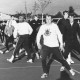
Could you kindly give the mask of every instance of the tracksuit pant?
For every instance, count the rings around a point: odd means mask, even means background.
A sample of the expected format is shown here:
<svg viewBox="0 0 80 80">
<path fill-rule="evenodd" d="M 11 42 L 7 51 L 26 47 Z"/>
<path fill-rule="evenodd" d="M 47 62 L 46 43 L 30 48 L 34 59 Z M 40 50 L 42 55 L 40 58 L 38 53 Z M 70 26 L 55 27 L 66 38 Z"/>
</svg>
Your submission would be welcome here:
<svg viewBox="0 0 80 80">
<path fill-rule="evenodd" d="M 42 49 L 41 50 L 42 60 L 42 64 L 43 72 L 49 74 L 49 71 L 51 63 L 55 60 L 54 59 L 58 60 L 67 70 L 70 70 L 71 69 L 67 62 L 66 61 L 63 57 L 59 49 L 59 47 L 53 47 L 53 48 L 43 45 Z M 47 60 L 48 58 L 49 60 Z M 52 55 L 52 56 L 51 57 L 51 55 Z M 49 59 L 49 58 L 50 58 L 51 59 Z M 47 61 L 48 61 L 48 62 L 47 63 Z"/>
<path fill-rule="evenodd" d="M 2 32 L 0 34 L 1 41 L 3 44 L 3 39 Z"/>
<path fill-rule="evenodd" d="M 19 51 L 20 49 L 22 45 L 24 49 L 25 49 L 28 54 L 28 58 L 31 58 L 31 55 L 29 47 L 29 35 L 27 34 L 23 35 L 20 35 L 18 41 L 16 45 L 16 47 L 13 53 L 13 54 L 15 58 L 18 53 L 19 55 Z"/>
<path fill-rule="evenodd" d="M 67 42 L 65 42 L 65 53 L 64 51 L 63 55 L 65 59 L 69 57 L 68 56 L 69 52 L 71 52 L 71 56 L 79 60 L 80 62 L 80 59 L 77 54 L 76 51 L 74 55 L 73 50 L 77 51 L 79 55 L 80 53 L 80 45 L 78 41 L 76 39 L 75 41 Z"/>
<path fill-rule="evenodd" d="M 6 35 L 5 34 L 6 41 L 5 45 L 8 51 L 9 49 L 9 43 L 12 42 L 13 43 L 14 42 L 14 38 L 12 34 L 10 37 Z"/>
</svg>

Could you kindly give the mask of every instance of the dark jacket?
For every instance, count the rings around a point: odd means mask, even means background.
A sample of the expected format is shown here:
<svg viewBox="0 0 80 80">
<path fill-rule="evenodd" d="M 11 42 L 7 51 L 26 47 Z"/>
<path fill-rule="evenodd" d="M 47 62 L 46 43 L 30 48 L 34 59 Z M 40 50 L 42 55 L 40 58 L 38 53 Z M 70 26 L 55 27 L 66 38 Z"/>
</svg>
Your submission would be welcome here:
<svg viewBox="0 0 80 80">
<path fill-rule="evenodd" d="M 32 25 L 33 31 L 33 32 L 37 31 L 37 29 L 41 26 L 41 22 L 38 18 L 37 22 L 36 20 L 32 20 L 30 23 L 31 27 Z"/>
<path fill-rule="evenodd" d="M 78 23 L 74 21 L 73 25 L 71 26 L 70 22 L 69 25 L 70 26 L 65 27 L 65 34 L 64 32 L 65 41 L 76 41 L 77 39 L 77 33 L 80 38 L 80 31 L 79 24 Z"/>
<path fill-rule="evenodd" d="M 69 27 L 70 23 L 68 19 L 65 19 L 63 18 L 59 20 L 57 24 L 63 36 L 63 41 L 65 41 L 66 28 Z"/>
</svg>

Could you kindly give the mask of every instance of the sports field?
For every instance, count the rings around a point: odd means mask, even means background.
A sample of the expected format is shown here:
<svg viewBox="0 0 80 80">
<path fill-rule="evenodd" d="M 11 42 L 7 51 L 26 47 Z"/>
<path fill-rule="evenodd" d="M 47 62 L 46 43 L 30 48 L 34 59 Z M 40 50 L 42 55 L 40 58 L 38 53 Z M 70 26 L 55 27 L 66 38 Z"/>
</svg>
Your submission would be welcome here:
<svg viewBox="0 0 80 80">
<path fill-rule="evenodd" d="M 10 53 L 0 54 L 0 80 L 80 80 L 80 62 L 77 60 L 73 58 L 72 58 L 75 62 L 75 64 L 72 64 L 71 67 L 75 70 L 76 74 L 75 76 L 70 76 L 72 75 L 67 72 L 69 71 L 64 70 L 66 71 L 60 72 L 60 70 L 61 64 L 55 61 L 53 63 L 51 66 L 50 73 L 48 78 L 42 79 L 40 78 L 42 73 L 43 73 L 41 65 L 41 61 L 40 59 L 38 60 L 36 59 L 34 63 L 27 63 L 26 60 L 27 60 L 25 55 L 24 57 L 24 53 L 21 53 L 20 56 L 20 60 L 13 62 L 15 63 L 10 63 L 6 61 L 6 59 L 11 57 L 13 50 L 12 46 L 10 49 L 12 51 L 8 52 Z M 4 52 L 5 50 L 4 46 L 1 46 L 0 44 L 0 50 L 1 48 Z"/>
</svg>

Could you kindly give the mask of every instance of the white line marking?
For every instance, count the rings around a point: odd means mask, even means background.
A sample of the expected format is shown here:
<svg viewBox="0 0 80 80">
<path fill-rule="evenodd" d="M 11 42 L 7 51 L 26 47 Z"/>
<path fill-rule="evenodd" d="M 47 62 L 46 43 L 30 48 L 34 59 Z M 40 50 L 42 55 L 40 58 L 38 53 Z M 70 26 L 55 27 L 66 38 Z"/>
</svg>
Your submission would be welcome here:
<svg viewBox="0 0 80 80">
<path fill-rule="evenodd" d="M 4 68 L 0 68 L 1 70 L 4 69 L 20 69 L 31 68 L 39 68 L 43 66 L 27 66 L 25 67 L 12 67 Z M 52 67 L 57 66 L 62 66 L 60 65 L 51 65 Z"/>
<path fill-rule="evenodd" d="M 32 68 L 41 68 L 43 66 L 27 66 L 25 67 L 10 67 L 4 68 L 0 68 L 0 70 L 4 70 L 13 69 L 19 69 Z M 51 65 L 51 67 L 57 67 L 61 66 L 61 64 L 57 64 L 55 65 Z M 73 70 L 79 74 L 80 74 L 80 72 L 74 69 Z M 80 66 L 80 64 L 73 64 L 74 66 L 78 66 L 76 65 Z"/>
<path fill-rule="evenodd" d="M 12 67 L 4 68 L 0 68 L 0 70 L 4 70 L 13 69 L 19 69 L 32 68 L 41 68 L 43 66 L 27 66 L 25 67 Z M 76 73 L 80 74 L 80 72 L 74 69 L 73 69 Z M 52 67 L 56 66 L 54 67 L 58 66 L 62 66 L 60 65 L 51 65 L 51 67 Z"/>
</svg>

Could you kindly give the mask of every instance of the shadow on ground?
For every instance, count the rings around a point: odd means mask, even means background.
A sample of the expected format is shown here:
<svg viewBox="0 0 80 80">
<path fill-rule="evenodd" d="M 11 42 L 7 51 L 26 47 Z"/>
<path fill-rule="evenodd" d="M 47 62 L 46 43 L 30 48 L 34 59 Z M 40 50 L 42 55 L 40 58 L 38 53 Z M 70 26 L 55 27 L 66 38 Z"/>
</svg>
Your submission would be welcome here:
<svg viewBox="0 0 80 80">
<path fill-rule="evenodd" d="M 71 78 L 69 74 L 65 71 L 62 71 L 60 74 L 60 78 L 56 80 L 75 80 Z"/>
</svg>

